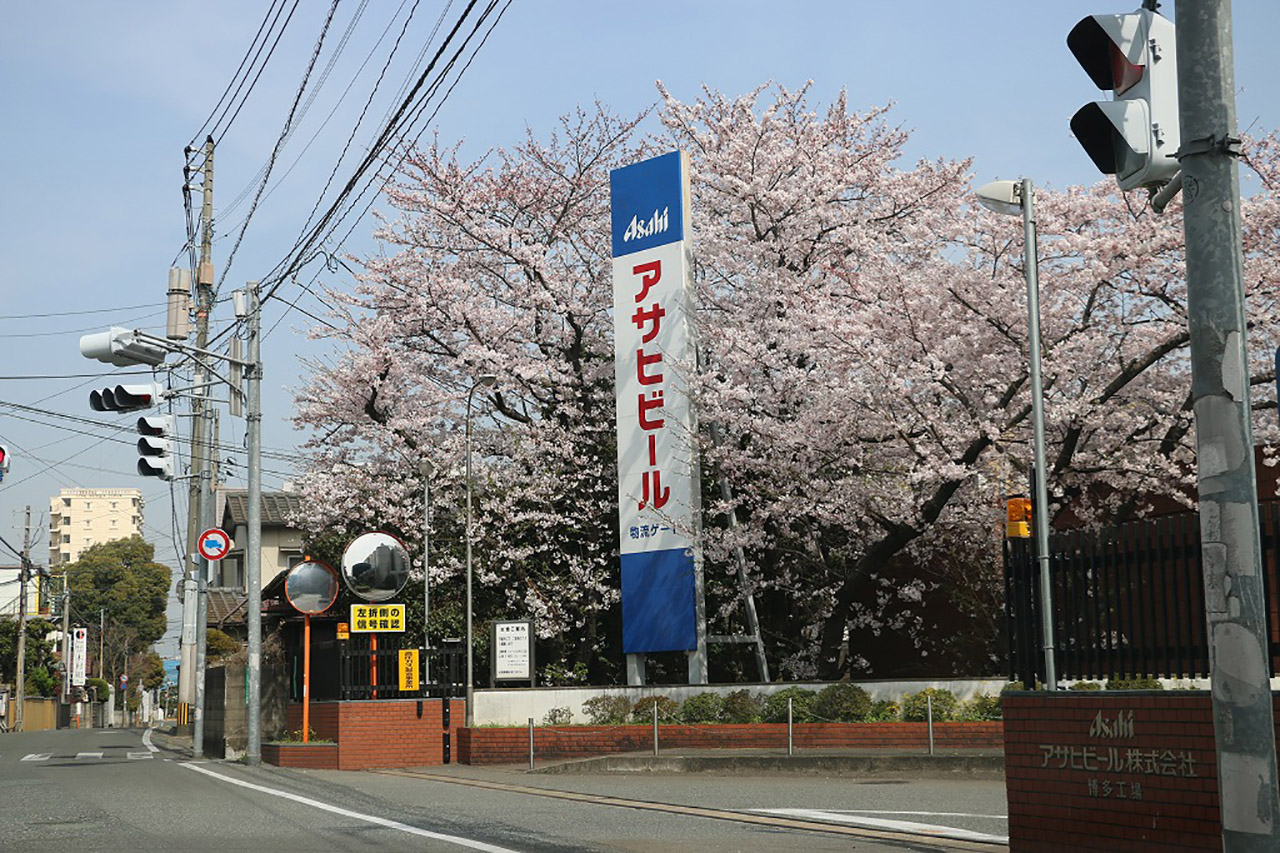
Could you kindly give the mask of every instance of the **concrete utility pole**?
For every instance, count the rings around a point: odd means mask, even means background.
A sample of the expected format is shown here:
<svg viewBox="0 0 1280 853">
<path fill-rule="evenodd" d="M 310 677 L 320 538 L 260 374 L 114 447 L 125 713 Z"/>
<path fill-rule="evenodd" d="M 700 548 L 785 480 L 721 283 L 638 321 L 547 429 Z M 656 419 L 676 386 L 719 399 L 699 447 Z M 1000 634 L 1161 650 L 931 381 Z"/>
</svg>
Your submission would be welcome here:
<svg viewBox="0 0 1280 853">
<path fill-rule="evenodd" d="M 69 576 L 66 567 L 63 571 L 62 610 L 62 662 L 63 674 L 61 694 L 61 703 L 70 704 L 70 666 L 71 654 L 69 609 L 70 601 Z"/>
<path fill-rule="evenodd" d="M 1200 519 L 1223 844 L 1227 852 L 1279 850 L 1276 747 L 1269 674 L 1257 492 L 1249 392 L 1249 364 L 1246 351 L 1235 88 L 1230 0 L 1177 0 L 1176 11 L 1178 69 L 1189 323 L 1197 446 Z"/>
<path fill-rule="evenodd" d="M 191 400 L 194 416 L 192 451 L 192 461 L 194 501 L 188 505 L 196 510 L 192 515 L 197 519 L 195 525 L 189 525 L 190 553 L 196 561 L 197 577 L 196 647 L 194 664 L 193 757 L 203 757 L 207 612 L 208 564 L 203 558 L 199 558 L 196 540 L 200 532 L 209 526 L 213 514 L 208 439 L 213 433 L 207 422 L 214 410 L 198 395 Z M 202 240 L 196 287 L 196 347 L 203 350 L 207 348 L 209 319 L 213 306 L 214 269 L 211 257 L 213 236 L 213 189 L 214 143 L 211 136 L 206 139 L 203 166 Z"/>
<path fill-rule="evenodd" d="M 25 663 L 25 632 L 27 613 L 27 584 L 30 566 L 31 508 L 27 505 L 25 514 L 24 537 L 19 570 L 19 615 L 17 645 L 16 678 L 15 732 L 24 731 Z"/>
<path fill-rule="evenodd" d="M 254 765 L 260 764 L 261 632 L 261 403 L 260 384 L 262 369 L 260 354 L 261 306 L 259 300 L 259 282 L 249 282 L 247 288 L 249 333 L 247 383 L 248 502 L 247 585 L 248 655 L 247 764 Z M 238 394 L 239 388 L 232 388 L 231 393 Z"/>
</svg>

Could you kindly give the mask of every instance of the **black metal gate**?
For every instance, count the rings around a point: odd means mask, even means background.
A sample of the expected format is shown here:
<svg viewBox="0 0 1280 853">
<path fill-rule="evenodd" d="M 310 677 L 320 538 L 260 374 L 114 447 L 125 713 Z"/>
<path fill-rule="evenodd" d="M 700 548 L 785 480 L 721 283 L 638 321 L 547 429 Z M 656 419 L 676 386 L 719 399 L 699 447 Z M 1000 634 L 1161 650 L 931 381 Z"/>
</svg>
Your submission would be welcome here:
<svg viewBox="0 0 1280 853">
<path fill-rule="evenodd" d="M 1062 679 L 1106 679 L 1141 676 L 1164 677 L 1207 677 L 1208 651 L 1198 515 L 1186 513 L 1135 522 L 1103 530 L 1054 533 L 1050 538 L 1050 570 L 1056 675 Z M 1030 687 L 1043 678 L 1043 648 L 1040 603 L 1040 580 L 1033 539 L 1006 539 L 1004 544 L 1006 624 L 1010 678 Z M 1280 622 L 1276 610 L 1276 578 L 1280 555 L 1280 502 L 1271 501 L 1261 504 L 1262 546 L 1271 673 L 1280 669 Z"/>
<path fill-rule="evenodd" d="M 463 644 L 458 641 L 446 641 L 439 646 L 424 650 L 406 634 L 384 633 L 376 634 L 352 633 L 349 639 L 339 641 L 340 699 L 355 700 L 459 697 L 465 695 L 463 664 Z M 419 654 L 419 677 L 417 686 L 409 690 L 400 690 L 400 651 L 417 650 Z"/>
</svg>

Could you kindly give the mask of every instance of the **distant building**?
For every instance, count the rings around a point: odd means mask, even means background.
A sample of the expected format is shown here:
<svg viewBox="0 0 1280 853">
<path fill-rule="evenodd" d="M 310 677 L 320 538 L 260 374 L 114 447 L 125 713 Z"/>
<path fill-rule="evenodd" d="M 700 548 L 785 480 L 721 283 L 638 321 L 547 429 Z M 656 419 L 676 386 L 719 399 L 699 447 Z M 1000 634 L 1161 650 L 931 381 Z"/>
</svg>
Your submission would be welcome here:
<svg viewBox="0 0 1280 853">
<path fill-rule="evenodd" d="M 221 488 L 218 492 L 215 507 L 220 526 L 233 540 L 232 550 L 213 567 L 208 587 L 208 617 L 210 626 L 225 630 L 242 625 L 246 621 L 245 605 L 247 601 L 246 568 L 247 530 L 249 502 L 246 490 Z M 262 492 L 260 506 L 261 515 L 260 586 L 264 588 L 276 577 L 301 562 L 303 558 L 302 533 L 289 525 L 288 518 L 301 509 L 301 497 L 294 492 Z"/>
<path fill-rule="evenodd" d="M 109 489 L 74 488 L 61 490 L 58 496 L 51 499 L 50 512 L 49 566 L 53 567 L 77 561 L 84 550 L 93 545 L 142 534 L 144 501 L 140 490 L 135 488 Z"/>
</svg>

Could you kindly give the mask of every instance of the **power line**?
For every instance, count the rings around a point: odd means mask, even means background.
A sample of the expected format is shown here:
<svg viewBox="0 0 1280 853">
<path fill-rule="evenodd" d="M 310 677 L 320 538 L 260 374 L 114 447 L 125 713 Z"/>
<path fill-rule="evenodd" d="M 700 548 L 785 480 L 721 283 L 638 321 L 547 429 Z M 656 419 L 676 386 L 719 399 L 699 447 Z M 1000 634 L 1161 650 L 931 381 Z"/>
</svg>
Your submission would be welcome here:
<svg viewBox="0 0 1280 853">
<path fill-rule="evenodd" d="M 239 233 L 229 255 L 218 283 L 219 288 L 225 281 L 232 267 L 236 255 L 248 226 L 259 204 L 278 155 L 294 125 L 295 119 L 299 104 L 306 90 L 340 0 L 332 0 L 327 16 L 298 90 L 291 106 L 283 127 L 270 155 L 265 173 L 259 185 Z"/>
<path fill-rule="evenodd" d="M 155 307 L 155 302 L 134 305 L 72 311 L 62 311 L 42 313 L 24 314 L 0 315 L 0 320 L 32 319 L 118 312 L 123 311 Z"/>
</svg>

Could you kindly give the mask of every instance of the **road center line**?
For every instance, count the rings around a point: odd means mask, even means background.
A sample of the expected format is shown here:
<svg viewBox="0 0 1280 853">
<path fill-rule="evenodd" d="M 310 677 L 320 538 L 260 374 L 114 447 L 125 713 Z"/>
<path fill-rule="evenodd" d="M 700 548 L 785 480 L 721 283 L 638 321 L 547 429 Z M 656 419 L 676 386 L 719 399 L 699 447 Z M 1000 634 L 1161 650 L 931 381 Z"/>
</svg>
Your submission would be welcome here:
<svg viewBox="0 0 1280 853">
<path fill-rule="evenodd" d="M 183 767 L 228 783 L 295 802 L 332 813 L 419 836 L 447 842 L 488 853 L 517 853 L 517 851 L 475 840 L 432 831 L 416 827 L 385 818 L 356 812 L 299 795 L 241 780 L 212 771 L 203 766 L 183 762 Z"/>
<path fill-rule="evenodd" d="M 770 827 L 901 842 L 919 842 L 925 838 L 949 850 L 991 850 L 993 845 L 1005 846 L 1008 839 L 960 830 L 949 832 L 951 828 L 921 824 L 922 830 L 907 829 L 908 823 L 892 829 L 867 823 L 861 826 L 842 820 L 842 816 L 831 814 L 815 819 L 765 813 L 754 810 L 741 811 L 628 799 L 624 798 L 453 776 L 408 769 L 383 769 L 368 771 L 379 774 L 415 778 L 441 783 L 594 804 L 737 822 Z"/>
</svg>

